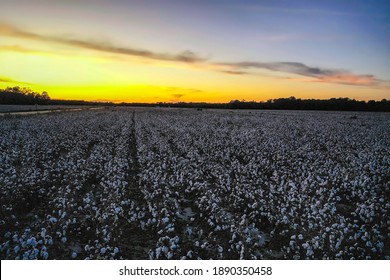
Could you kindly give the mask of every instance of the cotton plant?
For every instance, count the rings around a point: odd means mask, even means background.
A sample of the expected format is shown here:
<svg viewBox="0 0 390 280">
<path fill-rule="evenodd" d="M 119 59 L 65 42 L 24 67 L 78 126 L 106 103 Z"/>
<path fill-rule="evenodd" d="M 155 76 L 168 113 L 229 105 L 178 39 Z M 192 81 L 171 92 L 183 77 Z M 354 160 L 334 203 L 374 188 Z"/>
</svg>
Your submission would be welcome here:
<svg viewBox="0 0 390 280">
<path fill-rule="evenodd" d="M 386 258 L 389 204 L 387 194 L 388 187 L 389 119 L 388 114 L 376 114 L 374 119 L 370 114 L 362 113 L 358 121 L 349 119 L 348 113 L 332 112 L 255 111 L 251 112 L 235 111 L 229 114 L 225 111 L 164 110 L 133 108 L 122 108 L 113 110 L 72 112 L 42 116 L 0 119 L 0 177 L 2 213 L 0 224 L 3 233 L 0 239 L 1 258 L 76 259 L 119 259 L 123 258 L 168 259 L 370 259 Z"/>
<path fill-rule="evenodd" d="M 1 255 L 6 257 L 7 259 L 24 260 L 31 260 L 42 259 L 44 260 L 49 258 L 49 249 L 53 244 L 53 240 L 51 236 L 46 234 L 46 229 L 42 228 L 40 232 L 32 232 L 30 228 L 26 228 L 22 234 L 15 232 L 6 232 L 4 237 L 8 240 L 0 245 L 0 249 Z"/>
</svg>

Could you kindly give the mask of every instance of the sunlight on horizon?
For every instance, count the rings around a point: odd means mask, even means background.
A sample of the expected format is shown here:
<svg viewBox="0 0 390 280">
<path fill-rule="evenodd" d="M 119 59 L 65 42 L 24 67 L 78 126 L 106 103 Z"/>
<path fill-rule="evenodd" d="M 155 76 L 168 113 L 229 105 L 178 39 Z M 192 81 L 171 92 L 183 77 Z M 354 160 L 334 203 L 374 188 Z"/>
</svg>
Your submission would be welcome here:
<svg viewBox="0 0 390 280">
<path fill-rule="evenodd" d="M 381 12 L 380 6 L 356 5 L 350 13 L 342 16 L 332 11 L 349 4 L 343 1 L 325 9 L 321 3 L 310 5 L 304 1 L 288 8 L 277 2 L 271 7 L 246 8 L 252 1 L 244 1 L 240 5 L 226 0 L 226 5 L 198 3 L 180 3 L 167 7 L 153 1 L 150 5 L 135 1 L 131 7 L 122 2 L 115 1 L 98 3 L 91 12 L 86 1 L 80 1 L 77 6 L 61 1 L 49 4 L 51 14 L 39 9 L 43 3 L 5 1 L 0 17 L 0 88 L 11 86 L 26 86 L 35 90 L 46 91 L 55 99 L 97 100 L 119 102 L 227 102 L 235 99 L 261 101 L 284 97 L 310 98 L 325 99 L 335 97 L 347 97 L 360 100 L 379 100 L 389 97 L 389 67 L 385 62 L 390 55 L 385 46 L 388 40 L 384 35 L 383 23 L 388 23 L 388 18 L 374 16 Z M 108 15 L 106 25 L 100 20 L 106 9 L 117 13 L 115 17 Z M 33 23 L 26 15 L 28 6 L 36 16 Z M 371 24 L 363 26 L 359 18 L 362 13 Z M 155 9 L 160 17 L 141 18 L 140 14 L 155 15 Z M 188 19 L 177 16 L 179 11 L 188 12 Z M 314 15 L 307 13 L 307 20 L 300 16 L 310 10 Z M 204 15 L 215 15 L 213 21 Z M 308 4 L 307 10 L 298 5 Z M 61 14 L 62 9 L 68 11 L 67 15 Z M 258 28 L 267 23 L 267 29 Z M 323 8 L 323 13 L 314 12 Z M 139 22 L 129 19 L 130 15 Z"/>
</svg>

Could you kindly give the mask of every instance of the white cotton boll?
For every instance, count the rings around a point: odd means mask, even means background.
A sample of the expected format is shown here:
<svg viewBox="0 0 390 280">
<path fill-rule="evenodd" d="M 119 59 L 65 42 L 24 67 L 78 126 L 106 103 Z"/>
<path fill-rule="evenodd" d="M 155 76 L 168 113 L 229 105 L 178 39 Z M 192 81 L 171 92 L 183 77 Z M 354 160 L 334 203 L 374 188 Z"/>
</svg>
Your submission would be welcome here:
<svg viewBox="0 0 390 280">
<path fill-rule="evenodd" d="M 299 240 L 303 240 L 303 235 L 301 234 L 299 234 L 298 237 Z"/>
<path fill-rule="evenodd" d="M 384 243 L 382 242 L 378 242 L 377 245 L 378 248 L 383 249 L 384 247 Z"/>
<path fill-rule="evenodd" d="M 173 253 L 172 252 L 168 252 L 167 257 L 169 259 L 171 259 L 173 257 Z"/>
<path fill-rule="evenodd" d="M 156 248 L 156 258 L 158 259 L 160 256 L 162 252 L 162 251 L 161 247 L 157 247 L 159 248 Z"/>
<path fill-rule="evenodd" d="M 173 232 L 174 231 L 174 227 L 169 227 L 167 230 L 167 232 Z"/>
<path fill-rule="evenodd" d="M 29 238 L 27 241 L 27 245 L 29 245 L 33 247 L 36 247 L 38 244 L 36 241 L 35 237 L 31 237 L 33 238 Z"/>
<path fill-rule="evenodd" d="M 163 246 L 162 249 L 162 251 L 166 256 L 169 250 L 167 246 Z"/>
<path fill-rule="evenodd" d="M 71 256 L 72 258 L 76 258 L 77 257 L 77 253 L 75 252 L 73 252 Z"/>
<path fill-rule="evenodd" d="M 30 259 L 37 259 L 38 258 L 39 250 L 35 248 L 32 252 L 30 256 Z"/>
<path fill-rule="evenodd" d="M 312 257 L 310 256 L 314 255 L 314 253 L 312 249 L 307 249 L 306 255 L 309 257 Z"/>
<path fill-rule="evenodd" d="M 244 256 L 245 250 L 243 245 L 240 252 L 240 260 L 244 260 Z"/>
<path fill-rule="evenodd" d="M 53 240 L 51 238 L 47 238 L 49 239 L 45 240 L 45 243 L 48 245 L 53 245 Z"/>
<path fill-rule="evenodd" d="M 153 250 L 150 249 L 149 252 L 149 259 L 152 260 L 154 259 L 154 254 Z"/>
<path fill-rule="evenodd" d="M 106 253 L 106 249 L 104 246 L 102 249 L 101 247 L 100 254 L 105 254 Z"/>
<path fill-rule="evenodd" d="M 193 254 L 193 252 L 194 251 L 190 250 L 186 253 L 188 254 L 186 255 L 188 258 L 192 258 Z"/>
<path fill-rule="evenodd" d="M 19 246 L 15 246 L 14 249 L 15 254 L 16 254 L 20 251 L 20 247 Z"/>
<path fill-rule="evenodd" d="M 43 259 L 47 260 L 49 255 L 46 251 L 42 252 L 41 251 L 41 255 Z"/>
<path fill-rule="evenodd" d="M 115 254 L 119 253 L 119 250 L 116 246 L 113 251 L 114 255 Z"/>
<path fill-rule="evenodd" d="M 61 238 L 61 242 L 64 243 L 68 242 L 67 241 L 67 238 L 65 236 Z"/>
</svg>

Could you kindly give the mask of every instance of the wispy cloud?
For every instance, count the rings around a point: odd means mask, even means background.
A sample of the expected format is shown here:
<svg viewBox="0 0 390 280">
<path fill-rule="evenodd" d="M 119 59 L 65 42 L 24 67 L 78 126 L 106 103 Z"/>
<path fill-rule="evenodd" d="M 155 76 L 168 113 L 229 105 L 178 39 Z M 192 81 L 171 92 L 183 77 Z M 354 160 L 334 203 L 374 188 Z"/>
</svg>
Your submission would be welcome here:
<svg viewBox="0 0 390 280">
<path fill-rule="evenodd" d="M 372 75 L 357 75 L 349 73 L 341 73 L 337 74 L 318 77 L 317 81 L 319 82 L 330 83 L 336 83 L 350 85 L 371 86 L 375 86 L 380 85 L 381 81 L 377 79 Z"/>
<path fill-rule="evenodd" d="M 292 73 L 307 76 L 329 75 L 333 73 L 333 70 L 322 69 L 317 67 L 310 67 L 302 63 L 296 62 L 273 62 L 269 63 L 265 62 L 243 61 L 244 62 L 224 63 L 218 63 L 221 65 L 232 67 L 236 69 L 248 69 L 253 68 L 264 69 L 281 72 Z"/>
<path fill-rule="evenodd" d="M 145 58 L 153 60 L 161 60 L 175 62 L 182 62 L 187 63 L 195 67 L 194 69 L 218 71 L 219 72 L 231 75 L 260 75 L 254 71 L 257 69 L 264 69 L 273 72 L 279 72 L 293 74 L 312 78 L 307 81 L 314 82 L 331 83 L 349 85 L 373 87 L 378 87 L 383 86 L 383 82 L 371 74 L 355 74 L 346 70 L 332 69 L 310 66 L 300 62 L 264 62 L 252 61 L 230 62 L 216 62 L 208 61 L 192 51 L 185 51 L 181 53 L 161 53 L 148 50 L 129 47 L 120 47 L 105 42 L 85 41 L 87 40 L 65 38 L 54 36 L 42 35 L 24 30 L 9 24 L 0 22 L 0 35 L 36 40 L 52 43 L 58 43 L 80 48 L 104 52 L 114 54 L 126 55 Z M 6 48 L 10 50 L 21 52 L 28 52 L 29 50 L 23 47 L 15 46 L 2 46 L 0 50 Z"/>
<path fill-rule="evenodd" d="M 352 13 L 352 12 L 336 10 L 323 9 L 309 8 L 298 8 L 274 6 L 251 5 L 243 5 L 242 8 L 255 12 L 261 11 L 262 12 L 267 12 L 284 13 L 302 15 L 315 15 L 338 16 L 343 17 L 348 16 L 364 16 L 364 14 Z"/>
<path fill-rule="evenodd" d="M 20 52 L 29 53 L 34 51 L 31 49 L 26 48 L 16 45 L 2 45 L 1 47 L 0 45 L 0 50 L 7 51 Z"/>
<path fill-rule="evenodd" d="M 129 47 L 123 47 L 115 46 L 105 42 L 86 41 L 84 40 L 74 39 L 58 37 L 54 36 L 42 35 L 27 31 L 21 29 L 6 23 L 0 23 L 0 35 L 16 37 L 55 43 L 65 44 L 70 46 L 105 52 L 111 53 L 141 57 L 158 60 L 173 61 L 180 62 L 193 63 L 205 61 L 205 60 L 192 51 L 188 50 L 175 54 L 163 53 L 159 53 L 147 50 Z"/>
<path fill-rule="evenodd" d="M 302 76 L 316 78 L 312 81 L 316 82 L 333 83 L 349 85 L 370 86 L 376 86 L 381 82 L 373 75 L 368 74 L 362 75 L 354 74 L 346 70 L 330 69 L 309 66 L 299 62 L 273 62 L 269 63 L 265 62 L 261 62 L 243 61 L 244 62 L 226 63 L 220 63 L 218 64 L 233 68 L 233 70 L 227 70 L 223 72 L 235 74 L 235 72 L 240 73 L 244 69 L 264 69 L 272 71 L 294 74 Z"/>
<path fill-rule="evenodd" d="M 242 75 L 251 74 L 249 73 L 244 71 L 236 70 L 221 70 L 220 72 L 233 75 Z"/>
<path fill-rule="evenodd" d="M 26 82 L 15 80 L 13 79 L 8 77 L 0 76 L 0 83 L 9 83 L 24 84 L 31 84 Z"/>
<path fill-rule="evenodd" d="M 176 87 L 166 87 L 164 88 L 166 92 L 172 92 L 172 96 L 179 95 L 184 96 L 184 94 L 193 93 L 199 93 L 203 91 L 199 89 L 186 88 Z"/>
<path fill-rule="evenodd" d="M 18 45 L 0 45 L 0 51 L 5 51 L 21 53 L 30 54 L 45 54 L 43 55 L 51 54 L 55 54 L 55 53 L 50 51 L 46 51 L 23 47 Z"/>
<path fill-rule="evenodd" d="M 199 89 L 187 88 L 175 87 L 171 86 L 169 87 L 163 87 L 163 90 L 168 93 L 170 93 L 170 95 L 173 99 L 169 100 L 172 102 L 178 102 L 184 97 L 189 95 L 190 94 L 200 93 L 203 92 L 203 91 Z"/>
<path fill-rule="evenodd" d="M 6 83 L 15 82 L 16 82 L 16 81 L 6 77 L 0 77 L 0 82 Z"/>
<path fill-rule="evenodd" d="M 178 99 L 179 99 L 184 96 L 186 95 L 178 93 L 176 94 L 172 94 L 172 96 Z"/>
</svg>

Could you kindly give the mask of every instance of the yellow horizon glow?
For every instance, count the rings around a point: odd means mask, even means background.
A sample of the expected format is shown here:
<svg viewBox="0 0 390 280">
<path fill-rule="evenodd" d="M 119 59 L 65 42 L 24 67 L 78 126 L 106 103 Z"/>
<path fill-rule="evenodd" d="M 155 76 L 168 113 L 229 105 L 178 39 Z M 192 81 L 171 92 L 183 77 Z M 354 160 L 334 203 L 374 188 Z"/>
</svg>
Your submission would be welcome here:
<svg viewBox="0 0 390 280">
<path fill-rule="evenodd" d="M 312 98 L 325 99 L 335 97 L 348 97 L 360 100 L 382 99 L 385 94 L 384 89 L 374 89 L 366 87 L 350 86 L 337 84 L 313 82 L 308 78 L 286 79 L 281 76 L 268 76 L 261 73 L 250 75 L 230 75 L 220 72 L 217 66 L 205 64 L 188 64 L 180 62 L 164 61 L 157 61 L 144 58 L 121 55 L 110 55 L 97 51 L 81 50 L 70 47 L 49 46 L 35 42 L 31 44 L 31 49 L 24 49 L 17 46 L 22 39 L 8 39 L 3 42 L 8 44 L 0 47 L 0 77 L 8 77 L 19 82 L 1 82 L 0 86 L 25 86 L 37 91 L 47 91 L 52 99 L 64 99 L 94 101 L 110 101 L 115 103 L 126 102 L 143 102 L 147 103 L 168 102 L 199 102 L 222 103 L 237 99 L 242 100 L 264 101 L 270 99 L 293 96 L 297 98 Z"/>
</svg>

